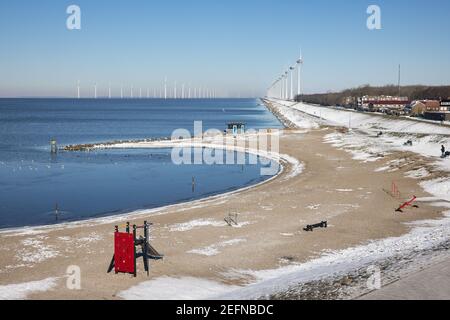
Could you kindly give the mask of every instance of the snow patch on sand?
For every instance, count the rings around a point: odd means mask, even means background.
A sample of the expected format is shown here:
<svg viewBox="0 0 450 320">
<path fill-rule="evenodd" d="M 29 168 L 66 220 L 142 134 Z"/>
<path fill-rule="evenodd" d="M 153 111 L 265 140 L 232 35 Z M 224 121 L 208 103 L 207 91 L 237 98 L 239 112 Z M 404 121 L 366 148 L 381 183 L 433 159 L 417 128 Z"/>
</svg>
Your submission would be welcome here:
<svg viewBox="0 0 450 320">
<path fill-rule="evenodd" d="M 420 168 L 418 169 L 407 172 L 405 176 L 409 178 L 416 179 L 421 179 L 430 176 L 430 172 L 425 168 Z"/>
<path fill-rule="evenodd" d="M 201 255 L 206 256 L 214 256 L 219 254 L 220 250 L 219 249 L 238 244 L 247 241 L 246 239 L 231 239 L 233 240 L 229 240 L 219 243 L 215 244 L 202 248 L 198 249 L 194 249 L 190 251 L 188 251 L 188 253 Z"/>
<path fill-rule="evenodd" d="M 214 299 L 214 297 L 239 287 L 235 286 L 227 285 L 214 281 L 190 277 L 175 278 L 167 277 L 162 277 L 154 280 L 143 282 L 137 285 L 119 293 L 118 297 L 128 300 L 197 300 Z"/>
<path fill-rule="evenodd" d="M 215 227 L 224 227 L 228 225 L 223 221 L 218 221 L 211 219 L 196 219 L 198 220 L 193 220 L 188 222 L 176 224 L 174 224 L 168 227 L 171 233 L 172 232 L 182 232 L 189 231 L 193 229 L 210 226 Z"/>
<path fill-rule="evenodd" d="M 339 192 L 346 193 L 353 192 L 355 190 L 351 189 L 337 189 L 335 190 Z"/>
<path fill-rule="evenodd" d="M 77 238 L 77 242 L 88 243 L 96 242 L 102 240 L 103 238 L 102 236 L 96 233 L 91 233 L 91 234 L 85 237 L 82 237 L 78 239 Z"/>
<path fill-rule="evenodd" d="M 441 179 L 436 179 L 422 182 L 420 185 L 425 191 L 443 200 L 450 201 L 450 179 L 448 178 L 439 178 Z"/>
<path fill-rule="evenodd" d="M 282 157 L 286 162 L 290 163 L 292 167 L 290 172 L 288 173 L 284 179 L 285 180 L 287 180 L 299 175 L 303 172 L 304 168 L 304 164 L 302 163 L 297 159 L 286 154 L 283 154 Z"/>
<path fill-rule="evenodd" d="M 53 246 L 44 244 L 44 237 L 38 238 L 32 238 L 26 239 L 22 241 L 23 249 L 18 250 L 15 257 L 21 262 L 30 263 L 40 263 L 52 258 L 59 256 L 59 252 L 55 250 Z"/>
<path fill-rule="evenodd" d="M 22 300 L 26 299 L 28 295 L 39 292 L 44 292 L 52 289 L 56 286 L 58 278 L 48 278 L 43 280 L 17 284 L 4 285 L 0 286 L 0 300 Z"/>
</svg>

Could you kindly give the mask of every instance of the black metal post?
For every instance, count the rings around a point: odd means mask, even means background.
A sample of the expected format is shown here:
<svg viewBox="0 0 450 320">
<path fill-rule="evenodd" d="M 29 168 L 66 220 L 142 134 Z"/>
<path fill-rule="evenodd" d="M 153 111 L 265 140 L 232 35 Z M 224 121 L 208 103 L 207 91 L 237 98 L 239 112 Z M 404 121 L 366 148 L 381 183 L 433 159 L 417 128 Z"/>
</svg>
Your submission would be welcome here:
<svg viewBox="0 0 450 320">
<path fill-rule="evenodd" d="M 148 249 L 149 237 L 148 226 L 147 221 L 144 221 L 144 243 L 142 247 L 143 251 L 143 256 L 145 271 L 147 272 L 147 276 L 149 276 L 149 272 L 148 255 Z"/>
<path fill-rule="evenodd" d="M 133 225 L 133 231 L 134 247 L 134 277 L 137 277 L 137 273 L 136 256 L 136 225 Z"/>
</svg>

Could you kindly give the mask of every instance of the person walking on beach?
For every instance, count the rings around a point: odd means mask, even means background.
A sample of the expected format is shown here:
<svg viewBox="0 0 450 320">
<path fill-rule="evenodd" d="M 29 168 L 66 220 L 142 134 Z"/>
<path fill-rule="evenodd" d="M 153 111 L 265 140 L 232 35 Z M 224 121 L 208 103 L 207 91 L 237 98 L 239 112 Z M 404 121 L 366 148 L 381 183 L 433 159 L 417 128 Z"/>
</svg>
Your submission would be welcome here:
<svg viewBox="0 0 450 320">
<path fill-rule="evenodd" d="M 446 153 L 446 150 L 444 145 L 441 146 L 442 157 L 445 157 Z"/>
</svg>

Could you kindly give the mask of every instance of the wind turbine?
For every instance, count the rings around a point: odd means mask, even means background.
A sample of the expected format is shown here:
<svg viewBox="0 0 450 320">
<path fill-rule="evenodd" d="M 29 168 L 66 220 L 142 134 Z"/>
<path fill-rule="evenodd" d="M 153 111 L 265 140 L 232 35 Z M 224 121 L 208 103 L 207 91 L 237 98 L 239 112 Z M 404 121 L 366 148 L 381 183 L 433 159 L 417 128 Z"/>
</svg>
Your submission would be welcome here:
<svg viewBox="0 0 450 320">
<path fill-rule="evenodd" d="M 174 97 L 172 98 L 177 99 L 177 83 L 175 80 L 174 85 Z"/>
<path fill-rule="evenodd" d="M 182 87 L 182 99 L 185 99 L 185 85 L 183 82 Z"/>
<path fill-rule="evenodd" d="M 290 95 L 289 99 L 292 100 L 294 99 L 293 86 L 293 81 L 294 83 L 293 76 L 295 67 L 293 66 L 292 66 L 288 69 L 290 69 Z"/>
<path fill-rule="evenodd" d="M 167 99 L 167 77 L 165 77 L 164 84 L 164 99 Z"/>
<path fill-rule="evenodd" d="M 94 98 L 97 99 L 97 83 L 95 83 L 94 86 Z"/>
<path fill-rule="evenodd" d="M 109 83 L 108 92 L 108 96 L 110 100 L 111 98 L 111 83 Z"/>
<path fill-rule="evenodd" d="M 288 98 L 288 88 L 289 82 L 288 84 L 289 80 L 289 73 L 287 70 L 285 73 L 285 100 L 289 99 Z"/>
<path fill-rule="evenodd" d="M 120 96 L 122 100 L 123 98 L 123 86 L 121 86 L 120 92 Z"/>
<path fill-rule="evenodd" d="M 300 99 L 301 93 L 301 70 L 304 62 L 302 54 L 302 52 L 300 52 L 300 57 L 297 61 L 298 75 L 298 95 Z"/>
<path fill-rule="evenodd" d="M 80 82 L 78 79 L 77 84 L 77 98 L 80 99 Z"/>
<path fill-rule="evenodd" d="M 134 97 L 133 88 L 134 90 L 133 85 L 131 85 L 130 92 L 130 98 L 133 99 Z"/>
</svg>

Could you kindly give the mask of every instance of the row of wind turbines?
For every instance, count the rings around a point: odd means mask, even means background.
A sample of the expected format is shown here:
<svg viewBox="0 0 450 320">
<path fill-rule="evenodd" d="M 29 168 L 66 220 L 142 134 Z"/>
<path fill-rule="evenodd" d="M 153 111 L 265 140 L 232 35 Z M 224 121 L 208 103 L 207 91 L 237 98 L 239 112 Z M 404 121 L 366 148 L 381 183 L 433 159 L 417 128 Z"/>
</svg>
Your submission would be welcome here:
<svg viewBox="0 0 450 320">
<path fill-rule="evenodd" d="M 301 73 L 304 61 L 302 53 L 300 53 L 300 57 L 296 61 L 294 65 L 287 68 L 287 70 L 282 73 L 281 76 L 276 79 L 268 89 L 267 94 L 268 97 L 286 100 L 295 100 L 296 95 L 301 96 L 302 92 L 302 88 Z M 294 95 L 294 74 L 297 70 L 297 91 Z"/>
<path fill-rule="evenodd" d="M 167 77 L 164 81 L 163 85 L 158 88 L 151 89 L 148 87 L 143 89 L 142 87 L 136 88 L 132 85 L 128 87 L 120 86 L 120 93 L 113 95 L 111 83 L 109 83 L 107 95 L 101 97 L 106 97 L 110 99 L 114 98 L 129 99 L 155 98 L 164 99 L 214 99 L 218 98 L 218 94 L 216 90 L 205 87 L 192 87 L 183 83 L 179 87 L 175 81 L 173 87 L 168 86 Z M 94 83 L 92 92 L 86 97 L 97 99 L 99 96 L 97 83 Z M 77 98 L 82 99 L 80 81 L 77 81 Z"/>
</svg>

